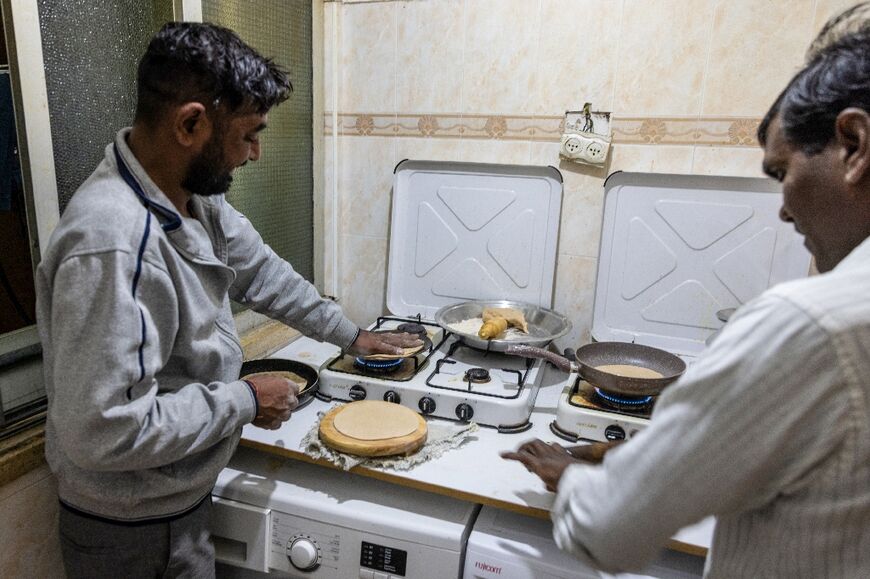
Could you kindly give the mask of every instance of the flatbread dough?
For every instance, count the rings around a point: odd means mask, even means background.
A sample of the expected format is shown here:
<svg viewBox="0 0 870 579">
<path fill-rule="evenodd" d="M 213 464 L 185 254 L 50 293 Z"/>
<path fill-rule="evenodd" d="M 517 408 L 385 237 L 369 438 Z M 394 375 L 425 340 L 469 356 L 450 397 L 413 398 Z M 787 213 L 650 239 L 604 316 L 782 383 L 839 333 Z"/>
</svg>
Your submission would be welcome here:
<svg viewBox="0 0 870 579">
<path fill-rule="evenodd" d="M 377 354 L 362 356 L 363 359 L 368 360 L 393 360 L 406 358 L 414 355 L 422 351 L 426 347 L 425 343 L 418 346 L 406 348 L 404 348 L 402 354 Z"/>
<path fill-rule="evenodd" d="M 265 376 L 269 375 L 282 377 L 294 383 L 298 386 L 298 392 L 300 393 L 306 389 L 308 385 L 308 381 L 300 375 L 290 371 L 267 371 L 263 372 L 259 372 L 246 375 L 241 378 L 245 379 L 258 376 Z"/>
<path fill-rule="evenodd" d="M 616 364 L 614 365 L 606 365 L 596 366 L 595 369 L 606 373 L 622 377 L 651 379 L 662 378 L 663 374 L 645 367 L 633 365 Z"/>
<path fill-rule="evenodd" d="M 416 412 L 398 404 L 381 401 L 357 401 L 345 405 L 342 410 L 335 415 L 333 425 L 338 432 L 346 436 L 361 440 L 381 440 L 401 437 L 411 434 L 418 428 L 419 420 Z"/>
</svg>

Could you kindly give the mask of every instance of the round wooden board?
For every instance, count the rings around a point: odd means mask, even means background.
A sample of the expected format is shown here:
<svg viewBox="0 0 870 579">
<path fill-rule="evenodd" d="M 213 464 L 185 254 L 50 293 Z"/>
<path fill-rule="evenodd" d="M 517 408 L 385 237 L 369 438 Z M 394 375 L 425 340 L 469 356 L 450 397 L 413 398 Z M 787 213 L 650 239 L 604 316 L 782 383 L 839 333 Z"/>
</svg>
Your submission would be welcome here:
<svg viewBox="0 0 870 579">
<path fill-rule="evenodd" d="M 411 433 L 404 436 L 386 439 L 374 440 L 366 440 L 350 437 L 338 431 L 334 425 L 335 416 L 348 406 L 342 405 L 328 411 L 319 424 L 319 438 L 329 447 L 342 452 L 360 456 L 375 457 L 412 454 L 421 448 L 427 439 L 427 424 L 421 415 L 415 413 L 418 420 L 417 428 Z"/>
</svg>

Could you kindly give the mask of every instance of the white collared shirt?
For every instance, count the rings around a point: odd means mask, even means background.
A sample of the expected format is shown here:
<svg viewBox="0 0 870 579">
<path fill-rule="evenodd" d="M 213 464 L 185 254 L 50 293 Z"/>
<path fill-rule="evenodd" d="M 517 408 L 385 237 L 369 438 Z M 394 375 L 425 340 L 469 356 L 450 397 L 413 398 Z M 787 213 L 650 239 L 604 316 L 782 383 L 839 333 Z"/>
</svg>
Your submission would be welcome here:
<svg viewBox="0 0 870 579">
<path fill-rule="evenodd" d="M 713 343 L 678 382 L 667 388 L 656 407 L 650 425 L 632 440 L 609 453 L 601 466 L 576 465 L 568 468 L 561 479 L 552 515 L 556 543 L 586 562 L 610 571 L 642 569 L 677 530 L 713 514 L 718 518 L 705 576 L 709 578 L 762 577 L 838 577 L 847 578 L 870 577 L 870 257 L 870 240 L 866 240 L 830 273 L 779 285 L 739 309 Z"/>
</svg>

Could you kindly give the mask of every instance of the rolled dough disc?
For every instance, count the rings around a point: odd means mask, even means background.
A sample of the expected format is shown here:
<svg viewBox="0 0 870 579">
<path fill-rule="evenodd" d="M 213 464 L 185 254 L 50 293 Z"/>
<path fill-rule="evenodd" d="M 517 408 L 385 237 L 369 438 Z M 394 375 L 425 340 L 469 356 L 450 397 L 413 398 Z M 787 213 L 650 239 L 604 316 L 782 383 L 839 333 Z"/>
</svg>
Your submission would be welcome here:
<svg viewBox="0 0 870 579">
<path fill-rule="evenodd" d="M 363 359 L 368 360 L 391 360 L 407 358 L 416 354 L 423 350 L 425 348 L 425 344 L 420 344 L 422 345 L 403 349 L 403 353 L 398 355 L 392 354 L 377 354 L 362 356 Z"/>
<path fill-rule="evenodd" d="M 606 373 L 622 377 L 652 379 L 662 378 L 663 374 L 648 368 L 636 365 L 616 364 L 614 365 L 606 365 L 596 366 L 595 369 Z"/>
<path fill-rule="evenodd" d="M 401 437 L 411 434 L 418 428 L 419 420 L 417 413 L 401 405 L 382 401 L 364 401 L 351 402 L 345 405 L 342 410 L 335 415 L 333 425 L 338 432 L 346 436 L 360 440 L 381 440 Z"/>
<path fill-rule="evenodd" d="M 245 379 L 257 376 L 275 375 L 286 379 L 294 383 L 298 386 L 298 392 L 300 393 L 307 388 L 308 384 L 307 380 L 301 376 L 291 371 L 265 371 L 263 372 L 258 372 L 242 376 L 242 379 Z"/>
</svg>

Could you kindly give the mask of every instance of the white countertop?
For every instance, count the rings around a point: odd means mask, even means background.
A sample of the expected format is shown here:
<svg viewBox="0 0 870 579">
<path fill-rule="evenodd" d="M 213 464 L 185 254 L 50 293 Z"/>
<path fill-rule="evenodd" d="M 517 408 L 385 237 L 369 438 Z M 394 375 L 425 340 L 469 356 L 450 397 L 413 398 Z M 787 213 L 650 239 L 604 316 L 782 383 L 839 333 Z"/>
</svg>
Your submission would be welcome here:
<svg viewBox="0 0 870 579">
<path fill-rule="evenodd" d="M 493 428 L 481 427 L 461 447 L 446 452 L 438 459 L 420 464 L 407 471 L 359 467 L 352 469 L 352 473 L 542 518 L 548 518 L 555 494 L 547 491 L 539 478 L 529 472 L 518 462 L 505 460 L 500 457 L 501 452 L 515 449 L 522 443 L 534 438 L 568 444 L 550 431 L 549 426 L 554 418 L 558 399 L 566 383 L 566 375 L 550 367 L 545 374 L 531 418 L 532 428 L 526 432 L 515 434 L 500 433 Z M 248 425 L 243 429 L 242 444 L 275 455 L 330 466 L 328 462 L 312 459 L 301 451 L 301 441 L 317 421 L 317 413 L 328 409 L 332 404 L 315 399 L 298 411 L 278 430 L 265 430 Z M 710 518 L 678 532 L 669 547 L 694 554 L 704 554 L 710 546 L 714 520 Z M 318 365 L 320 356 L 326 355 L 335 347 L 302 338 L 273 355 L 277 358 L 290 358 Z M 315 344 L 316 351 L 309 352 L 306 348 Z"/>
</svg>

